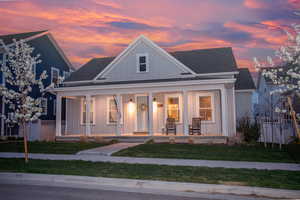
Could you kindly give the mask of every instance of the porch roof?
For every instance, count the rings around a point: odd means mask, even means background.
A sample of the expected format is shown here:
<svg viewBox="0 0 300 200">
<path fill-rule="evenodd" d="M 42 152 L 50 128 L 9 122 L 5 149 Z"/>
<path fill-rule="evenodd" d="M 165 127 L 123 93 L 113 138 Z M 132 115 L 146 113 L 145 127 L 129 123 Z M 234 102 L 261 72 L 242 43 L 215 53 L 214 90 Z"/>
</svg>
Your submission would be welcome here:
<svg viewBox="0 0 300 200">
<path fill-rule="evenodd" d="M 187 77 L 185 78 L 177 78 L 161 79 L 157 79 L 139 80 L 122 81 L 106 82 L 81 82 L 69 84 L 62 85 L 61 87 L 70 87 L 85 86 L 104 85 L 111 85 L 126 84 L 130 84 L 145 83 L 149 83 L 168 82 L 184 81 L 201 80 L 210 80 L 215 79 L 220 80 L 224 78 L 208 77 Z"/>
</svg>

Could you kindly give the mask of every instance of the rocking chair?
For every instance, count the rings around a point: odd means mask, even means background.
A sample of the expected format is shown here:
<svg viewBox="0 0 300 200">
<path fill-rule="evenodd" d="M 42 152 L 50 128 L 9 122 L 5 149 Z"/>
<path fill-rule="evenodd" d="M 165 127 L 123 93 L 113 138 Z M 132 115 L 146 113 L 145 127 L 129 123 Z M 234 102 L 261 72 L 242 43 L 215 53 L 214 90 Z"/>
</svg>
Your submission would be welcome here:
<svg viewBox="0 0 300 200">
<path fill-rule="evenodd" d="M 192 121 L 192 125 L 189 125 L 189 135 L 194 135 L 194 133 L 198 133 L 196 134 L 201 135 L 201 118 L 193 118 Z"/>
<path fill-rule="evenodd" d="M 167 118 L 166 125 L 166 135 L 167 135 L 171 132 L 173 132 L 176 136 L 176 128 L 175 119 L 173 118 Z"/>
</svg>

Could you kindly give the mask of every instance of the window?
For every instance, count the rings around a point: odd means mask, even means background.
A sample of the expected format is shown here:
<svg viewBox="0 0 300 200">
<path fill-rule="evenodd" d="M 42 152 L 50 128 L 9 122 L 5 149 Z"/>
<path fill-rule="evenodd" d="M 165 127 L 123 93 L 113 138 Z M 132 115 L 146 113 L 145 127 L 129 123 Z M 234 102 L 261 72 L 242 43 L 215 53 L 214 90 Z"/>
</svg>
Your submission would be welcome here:
<svg viewBox="0 0 300 200">
<path fill-rule="evenodd" d="M 166 95 L 166 103 L 165 101 L 166 107 L 166 118 L 174 118 L 176 122 L 181 122 L 181 98 L 180 94 L 176 94 L 174 95 Z"/>
<path fill-rule="evenodd" d="M 35 80 L 36 78 L 36 64 L 35 62 L 32 66 L 32 73 L 34 77 Z"/>
<path fill-rule="evenodd" d="M 108 121 L 107 119 L 108 124 L 110 124 L 117 123 L 117 119 L 118 115 L 116 102 L 114 98 L 113 97 L 109 97 L 107 101 L 108 109 L 108 113 L 107 111 L 108 117 Z"/>
<path fill-rule="evenodd" d="M 95 116 L 95 98 L 91 98 L 90 107 L 90 123 L 93 124 L 96 122 L 94 120 Z M 82 124 L 86 124 L 86 100 L 87 99 L 83 98 L 81 104 L 82 109 L 80 110 L 82 110 L 81 115 L 81 120 L 82 118 L 81 122 Z"/>
<path fill-rule="evenodd" d="M 214 103 L 213 98 L 213 94 L 201 94 L 197 95 L 197 105 L 198 115 L 203 121 L 207 121 L 214 122 L 214 111 L 213 107 Z"/>
<path fill-rule="evenodd" d="M 53 100 L 53 114 L 55 117 L 56 113 L 56 100 Z"/>
<path fill-rule="evenodd" d="M 64 71 L 64 79 L 66 79 L 70 76 L 71 72 Z"/>
<path fill-rule="evenodd" d="M 51 83 L 58 84 L 59 78 L 59 69 L 55 68 L 51 68 Z"/>
<path fill-rule="evenodd" d="M 48 105 L 47 98 L 42 98 L 41 101 L 42 115 L 47 115 L 47 105 L 48 107 L 47 103 Z"/>
<path fill-rule="evenodd" d="M 141 73 L 142 72 L 147 72 L 149 71 L 148 66 L 148 54 L 137 54 L 137 72 Z"/>
</svg>

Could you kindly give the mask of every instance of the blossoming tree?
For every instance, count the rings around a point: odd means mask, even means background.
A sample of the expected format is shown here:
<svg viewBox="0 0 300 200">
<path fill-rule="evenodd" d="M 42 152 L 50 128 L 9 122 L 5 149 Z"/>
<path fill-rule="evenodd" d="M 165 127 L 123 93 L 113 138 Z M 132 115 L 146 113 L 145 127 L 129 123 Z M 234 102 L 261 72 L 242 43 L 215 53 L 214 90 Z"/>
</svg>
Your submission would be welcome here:
<svg viewBox="0 0 300 200">
<path fill-rule="evenodd" d="M 3 101 L 7 107 L 7 112 L 3 112 L 3 116 L 5 123 L 14 124 L 20 126 L 23 133 L 24 143 L 25 162 L 28 162 L 28 157 L 27 136 L 28 138 L 27 127 L 28 123 L 35 121 L 41 116 L 42 109 L 41 104 L 41 98 L 33 98 L 31 94 L 33 90 L 38 90 L 41 94 L 42 97 L 48 88 L 54 85 L 49 85 L 48 87 L 44 87 L 43 80 L 47 78 L 46 71 L 43 71 L 41 75 L 36 79 L 35 66 L 42 61 L 39 59 L 40 55 L 34 56 L 32 55 L 34 48 L 30 47 L 24 40 L 16 41 L 15 39 L 13 45 L 9 46 L 5 45 L 2 40 L 0 48 L 6 57 L 2 63 L 1 68 L 4 78 L 5 84 L 0 86 L 0 94 L 3 98 Z"/>
<path fill-rule="evenodd" d="M 262 71 L 262 75 L 267 78 L 271 80 L 273 84 L 277 86 L 274 90 L 270 92 L 270 96 L 277 93 L 287 96 L 288 103 L 291 111 L 291 115 L 293 119 L 295 128 L 299 139 L 300 137 L 300 132 L 297 121 L 297 116 L 300 121 L 300 113 L 295 113 L 292 104 L 292 97 L 297 96 L 300 98 L 300 24 L 292 24 L 292 31 L 286 31 L 288 39 L 285 45 L 279 48 L 275 53 L 277 60 L 268 57 L 266 62 L 264 63 L 259 62 L 255 57 L 254 62 L 256 68 Z M 285 109 L 276 108 L 276 112 L 280 112 L 284 113 L 288 111 Z M 300 15 L 300 12 L 295 14 Z"/>
</svg>

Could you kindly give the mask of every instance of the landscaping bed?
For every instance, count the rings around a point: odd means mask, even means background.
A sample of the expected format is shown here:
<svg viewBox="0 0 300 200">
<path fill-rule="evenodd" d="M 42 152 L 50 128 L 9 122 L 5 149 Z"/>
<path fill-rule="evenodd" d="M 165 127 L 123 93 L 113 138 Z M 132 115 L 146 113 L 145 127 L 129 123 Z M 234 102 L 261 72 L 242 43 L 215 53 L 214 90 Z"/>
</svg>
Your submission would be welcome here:
<svg viewBox="0 0 300 200">
<path fill-rule="evenodd" d="M 74 154 L 82 150 L 94 148 L 99 147 L 110 144 L 109 142 L 105 143 L 89 142 L 29 142 L 28 144 L 29 152 L 32 153 L 39 153 L 60 154 Z M 24 146 L 22 141 L 12 141 L 10 142 L 1 142 L 0 145 L 0 152 L 24 152 Z"/>
<path fill-rule="evenodd" d="M 25 164 L 23 159 L 0 159 L 0 172 L 11 172 L 34 173 L 53 174 L 76 175 L 100 177 L 121 178 L 141 179 L 185 182 L 202 183 L 217 184 L 238 185 L 290 189 L 300 190 L 300 171 L 283 171 L 277 170 L 271 171 L 267 170 L 245 169 L 212 168 L 204 167 L 171 166 L 161 165 L 139 164 L 112 163 L 104 162 L 71 161 L 51 160 L 30 160 L 28 164 Z"/>
<path fill-rule="evenodd" d="M 264 148 L 262 144 L 244 145 L 236 145 L 232 146 L 217 144 L 212 145 L 202 144 L 178 144 L 158 143 L 153 144 L 144 144 L 122 150 L 113 154 L 113 156 L 145 157 L 152 158 L 167 158 L 190 159 L 213 160 L 243 161 L 270 162 L 278 162 L 293 163 L 297 162 L 295 155 L 293 157 L 288 150 L 287 146 L 284 146 L 281 151 L 278 147 L 270 148 L 272 147 Z"/>
</svg>

